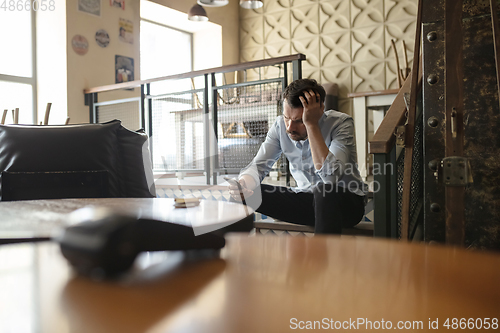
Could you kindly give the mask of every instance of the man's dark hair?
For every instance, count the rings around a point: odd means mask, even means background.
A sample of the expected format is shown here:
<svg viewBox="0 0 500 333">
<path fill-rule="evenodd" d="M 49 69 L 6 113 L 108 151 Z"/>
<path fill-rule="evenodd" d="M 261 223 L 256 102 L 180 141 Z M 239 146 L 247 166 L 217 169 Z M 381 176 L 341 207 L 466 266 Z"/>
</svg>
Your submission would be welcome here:
<svg viewBox="0 0 500 333">
<path fill-rule="evenodd" d="M 300 96 L 305 97 L 303 92 L 307 90 L 312 90 L 315 92 L 320 94 L 320 101 L 324 104 L 326 94 L 325 90 L 322 86 L 318 84 L 316 80 L 312 79 L 299 79 L 290 83 L 285 89 L 283 93 L 283 99 L 287 101 L 288 105 L 293 108 L 302 107 L 302 104 L 299 98 Z"/>
</svg>

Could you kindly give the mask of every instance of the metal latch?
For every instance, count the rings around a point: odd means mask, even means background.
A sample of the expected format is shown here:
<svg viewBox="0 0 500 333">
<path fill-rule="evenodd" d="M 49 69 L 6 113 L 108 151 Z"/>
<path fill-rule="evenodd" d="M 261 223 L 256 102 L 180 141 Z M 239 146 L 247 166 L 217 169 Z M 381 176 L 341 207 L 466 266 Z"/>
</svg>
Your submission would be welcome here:
<svg viewBox="0 0 500 333">
<path fill-rule="evenodd" d="M 394 134 L 396 137 L 396 145 L 402 147 L 406 146 L 405 145 L 405 140 L 406 126 L 404 125 L 400 126 L 397 126 Z"/>
<path fill-rule="evenodd" d="M 397 126 L 395 130 L 394 134 L 396 137 L 396 145 L 404 148 L 405 146 L 406 127 L 408 123 L 408 112 L 410 105 L 410 94 L 406 92 L 406 93 L 403 94 L 406 110 L 405 114 L 406 120 L 405 124 L 401 126 Z"/>
<path fill-rule="evenodd" d="M 441 162 L 441 165 L 443 181 L 446 186 L 467 186 L 473 183 L 472 174 L 470 164 L 467 158 L 464 157 L 454 156 L 444 158 Z"/>
</svg>

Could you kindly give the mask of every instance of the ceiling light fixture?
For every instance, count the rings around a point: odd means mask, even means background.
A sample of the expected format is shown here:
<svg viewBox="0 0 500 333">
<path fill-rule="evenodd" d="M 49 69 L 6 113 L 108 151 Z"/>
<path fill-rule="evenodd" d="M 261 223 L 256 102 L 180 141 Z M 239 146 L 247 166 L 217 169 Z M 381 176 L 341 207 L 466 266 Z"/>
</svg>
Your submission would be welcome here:
<svg viewBox="0 0 500 333">
<path fill-rule="evenodd" d="M 229 0 L 197 0 L 197 3 L 189 10 L 188 15 L 188 19 L 192 21 L 199 22 L 205 22 L 209 20 L 206 12 L 203 7 L 221 7 L 227 5 L 229 2 Z M 263 4 L 262 0 L 240 0 L 240 7 L 247 9 L 253 9 L 262 8 Z"/>
<path fill-rule="evenodd" d="M 197 3 L 202 6 L 209 7 L 221 7 L 227 5 L 229 2 L 229 0 L 197 0 Z"/>
<path fill-rule="evenodd" d="M 242 8 L 249 9 L 257 9 L 262 7 L 263 6 L 263 2 L 260 0 L 240 0 L 240 5 Z"/>
<path fill-rule="evenodd" d="M 188 15 L 188 19 L 192 21 L 200 22 L 204 22 L 208 21 L 208 17 L 206 12 L 204 8 L 200 5 L 196 4 L 189 10 Z"/>
</svg>

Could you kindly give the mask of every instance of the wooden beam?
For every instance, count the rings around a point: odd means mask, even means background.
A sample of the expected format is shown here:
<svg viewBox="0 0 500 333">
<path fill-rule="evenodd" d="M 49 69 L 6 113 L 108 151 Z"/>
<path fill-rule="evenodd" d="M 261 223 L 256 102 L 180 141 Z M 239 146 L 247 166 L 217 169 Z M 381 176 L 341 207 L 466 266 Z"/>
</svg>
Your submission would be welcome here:
<svg viewBox="0 0 500 333">
<path fill-rule="evenodd" d="M 48 125 L 49 117 L 52 103 L 47 103 L 45 115 L 44 119 L 44 123 L 42 124 L 47 125 Z"/>
<path fill-rule="evenodd" d="M 405 157 L 404 164 L 403 187 L 402 208 L 401 231 L 401 240 L 408 240 L 410 215 L 411 184 L 412 180 L 413 151 L 417 100 L 418 86 L 418 75 L 414 74 L 419 72 L 420 58 L 420 43 L 421 33 L 422 11 L 422 0 L 418 0 L 418 11 L 416 23 L 416 27 L 413 64 L 411 80 L 410 105 L 408 112 L 408 123 L 406 127 L 405 146 Z"/>
<path fill-rule="evenodd" d="M 0 124 L 3 124 L 1 125 L 5 124 L 6 117 L 8 112 L 8 109 L 5 109 L 3 113 L 2 118 Z"/>
<path fill-rule="evenodd" d="M 382 153 L 388 154 L 394 145 L 396 138 L 394 134 L 396 127 L 402 125 L 405 120 L 406 106 L 404 98 L 404 93 L 409 93 L 410 91 L 412 74 L 410 73 L 392 104 L 386 114 L 382 122 L 369 144 L 369 154 Z"/>
</svg>

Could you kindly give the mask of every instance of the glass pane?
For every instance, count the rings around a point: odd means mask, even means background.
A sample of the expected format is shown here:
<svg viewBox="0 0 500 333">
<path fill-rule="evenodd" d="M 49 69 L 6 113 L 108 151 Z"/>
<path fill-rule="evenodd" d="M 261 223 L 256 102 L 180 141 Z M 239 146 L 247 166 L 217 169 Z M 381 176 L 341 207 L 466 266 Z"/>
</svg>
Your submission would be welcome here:
<svg viewBox="0 0 500 333">
<path fill-rule="evenodd" d="M 3 115 L 4 110 L 7 109 L 8 111 L 5 123 L 8 124 L 12 124 L 13 122 L 12 110 L 19 107 L 19 124 L 33 124 L 33 114 L 32 91 L 32 86 L 28 84 L 12 83 L 10 82 L 0 81 L 0 90 L 2 93 L 2 97 L 0 103 L 0 114 Z"/>
<path fill-rule="evenodd" d="M 141 49 L 140 53 L 141 59 L 141 79 L 143 80 L 176 74 L 192 71 L 192 58 L 191 45 L 192 41 L 190 33 L 178 31 L 167 27 L 145 21 L 141 21 Z M 189 90 L 191 86 L 189 82 L 183 82 L 175 81 L 173 82 L 164 82 L 156 83 L 152 88 L 152 94 L 157 94 L 175 91 Z"/>
<path fill-rule="evenodd" d="M 7 10 L 0 10 L 0 51 L 0 74 L 27 77 L 32 77 L 32 69 L 31 56 L 32 52 L 31 35 L 31 11 L 19 10 L 10 11 L 7 0 Z"/>
</svg>

